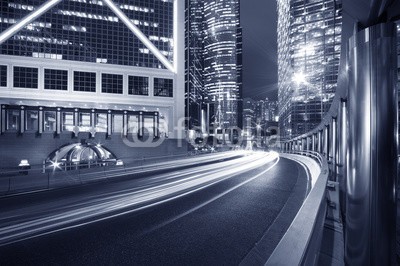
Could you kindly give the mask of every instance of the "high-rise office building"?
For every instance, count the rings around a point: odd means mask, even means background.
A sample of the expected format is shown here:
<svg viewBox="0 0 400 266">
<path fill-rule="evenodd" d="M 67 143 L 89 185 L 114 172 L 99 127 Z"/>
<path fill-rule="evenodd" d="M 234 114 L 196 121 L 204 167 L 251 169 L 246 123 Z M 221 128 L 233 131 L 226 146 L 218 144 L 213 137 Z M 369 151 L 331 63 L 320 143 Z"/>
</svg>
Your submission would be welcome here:
<svg viewBox="0 0 400 266">
<path fill-rule="evenodd" d="M 333 0 L 306 1 L 302 0 L 284 0 L 277 1 L 278 7 L 278 83 L 279 119 L 282 139 L 286 139 L 298 136 L 312 129 L 319 124 L 330 105 L 336 91 L 341 45 L 341 23 L 342 14 L 341 1 Z"/>
<path fill-rule="evenodd" d="M 204 76 L 204 71 L 203 40 L 204 32 L 203 28 L 204 22 L 204 1 L 200 0 L 186 0 L 185 3 L 185 116 L 188 118 L 186 128 L 192 129 L 195 127 L 200 128 L 205 126 L 206 120 L 206 93 L 203 80 Z"/>
<path fill-rule="evenodd" d="M 10 140 L 17 135 L 19 139 L 29 139 L 33 147 L 25 147 L 27 152 L 31 148 L 40 146 L 43 139 L 49 137 L 51 144 L 34 158 L 28 158 L 35 162 L 46 159 L 45 153 L 52 151 L 59 146 L 82 139 L 94 139 L 106 146 L 114 138 L 112 145 L 116 145 L 116 139 L 131 133 L 142 137 L 146 134 L 157 139 L 161 135 L 175 138 L 179 136 L 173 129 L 180 118 L 184 117 L 184 77 L 183 73 L 184 67 L 184 3 L 176 0 L 121 0 L 117 2 L 105 0 L 73 0 L 67 1 L 15 0 L 13 1 L 0 1 L 0 77 L 1 130 L 0 143 L 7 142 L 17 147 L 20 143 Z M 30 14 L 32 18 L 24 25 L 22 19 Z M 16 158 L 22 155 L 17 154 L 10 159 L 14 166 Z M 12 26 L 19 30 L 9 32 Z M 117 153 L 123 149 L 115 148 Z"/>
<path fill-rule="evenodd" d="M 205 23 L 204 28 L 205 33 L 204 42 L 204 84 L 208 94 L 208 98 L 209 102 L 212 106 L 212 117 L 210 122 L 214 128 L 220 128 L 225 129 L 233 126 L 237 126 L 241 127 L 241 86 L 241 39 L 240 16 L 240 4 L 238 0 L 223 0 L 217 1 L 213 0 L 205 1 L 204 14 L 204 19 Z"/>
<path fill-rule="evenodd" d="M 213 128 L 225 129 L 234 126 L 242 127 L 242 35 L 240 24 L 239 0 L 222 0 L 218 1 L 212 0 L 201 1 L 197 0 L 186 0 L 186 113 L 189 118 L 189 129 L 193 126 L 200 126 L 202 121 Z"/>
</svg>

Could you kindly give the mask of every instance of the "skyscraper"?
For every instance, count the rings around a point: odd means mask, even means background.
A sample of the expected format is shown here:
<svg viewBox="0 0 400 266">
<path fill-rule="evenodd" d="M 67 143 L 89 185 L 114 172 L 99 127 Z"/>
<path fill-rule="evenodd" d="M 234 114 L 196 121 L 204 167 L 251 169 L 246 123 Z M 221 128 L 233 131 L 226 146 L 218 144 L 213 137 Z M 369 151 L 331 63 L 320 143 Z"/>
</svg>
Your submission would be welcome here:
<svg viewBox="0 0 400 266">
<path fill-rule="evenodd" d="M 187 128 L 191 129 L 195 127 L 205 126 L 206 120 L 206 105 L 205 107 L 206 93 L 203 80 L 204 76 L 204 58 L 203 53 L 204 49 L 203 42 L 204 32 L 203 28 L 204 22 L 204 0 L 186 0 L 185 3 L 185 116 L 188 118 L 187 123 Z"/>
<path fill-rule="evenodd" d="M 186 107 L 187 113 L 194 125 L 200 118 L 202 112 L 198 110 L 203 108 L 203 114 L 207 110 L 208 126 L 215 128 L 225 129 L 233 126 L 242 126 L 242 57 L 242 32 L 240 24 L 239 0 L 222 0 L 218 1 L 212 0 L 201 1 L 197 0 L 187 0 L 186 11 L 186 78 Z M 199 104 L 201 97 L 203 101 L 203 107 Z"/>
<path fill-rule="evenodd" d="M 330 105 L 336 91 L 341 45 L 341 23 L 342 14 L 341 1 L 329 0 L 306 1 L 302 0 L 284 0 L 277 1 L 278 7 L 278 88 L 279 114 L 281 137 L 287 139 L 300 135 L 312 129 L 319 124 Z"/>
<path fill-rule="evenodd" d="M 68 1 L 17 0 L 13 1 L 0 1 L 0 63 L 1 145 L 6 142 L 18 147 L 19 143 L 11 140 L 17 135 L 22 139 L 31 139 L 32 147 L 40 145 L 45 137 L 51 136 L 50 144 L 33 160 L 40 161 L 46 159 L 46 154 L 67 143 L 83 139 L 95 139 L 105 145 L 113 139 L 132 133 L 140 137 L 147 135 L 156 138 L 163 134 L 172 138 L 178 137 L 173 127 L 184 114 L 183 62 L 184 36 L 183 26 L 184 18 L 184 3 L 176 0 L 122 0 L 118 1 L 100 0 L 72 0 Z M 32 19 L 25 25 L 21 21 L 30 14 Z M 10 33 L 11 26 L 16 26 L 18 30 Z M 14 160 L 22 154 L 17 154 L 9 160 Z"/>
</svg>

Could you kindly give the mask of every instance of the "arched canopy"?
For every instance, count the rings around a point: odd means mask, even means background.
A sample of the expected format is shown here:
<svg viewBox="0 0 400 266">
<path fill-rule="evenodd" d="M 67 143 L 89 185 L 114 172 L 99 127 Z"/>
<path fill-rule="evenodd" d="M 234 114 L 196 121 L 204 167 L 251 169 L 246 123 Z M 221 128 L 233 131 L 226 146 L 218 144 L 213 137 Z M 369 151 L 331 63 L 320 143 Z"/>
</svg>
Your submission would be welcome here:
<svg viewBox="0 0 400 266">
<path fill-rule="evenodd" d="M 68 163 L 87 162 L 95 162 L 111 160 L 117 160 L 114 154 L 100 144 L 86 143 L 82 144 L 80 143 L 73 143 L 75 144 L 70 144 L 63 146 L 49 155 L 46 161 L 49 162 L 64 162 Z"/>
</svg>

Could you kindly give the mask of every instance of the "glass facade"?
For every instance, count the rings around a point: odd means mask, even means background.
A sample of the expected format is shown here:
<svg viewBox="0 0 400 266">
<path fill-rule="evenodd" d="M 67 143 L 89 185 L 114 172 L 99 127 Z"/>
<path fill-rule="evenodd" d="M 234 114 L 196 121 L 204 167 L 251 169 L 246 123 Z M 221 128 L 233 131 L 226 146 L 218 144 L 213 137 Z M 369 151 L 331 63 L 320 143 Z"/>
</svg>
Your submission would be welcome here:
<svg viewBox="0 0 400 266">
<path fill-rule="evenodd" d="M 341 1 L 327 0 L 306 1 L 302 0 L 283 0 L 278 2 L 278 94 L 281 135 L 282 139 L 289 139 L 305 133 L 315 128 L 321 121 L 324 115 L 328 110 L 335 94 L 337 83 L 339 63 L 341 48 L 342 10 Z"/>
<path fill-rule="evenodd" d="M 188 119 L 186 127 L 189 129 L 202 126 L 202 111 L 205 107 L 206 91 L 204 87 L 204 75 L 203 71 L 204 63 L 204 58 L 203 54 L 204 48 L 203 44 L 204 28 L 204 0 L 185 0 L 185 15 L 186 25 L 185 29 L 186 33 L 185 44 L 186 49 L 185 52 L 185 63 L 186 67 L 185 74 L 185 115 Z"/>
<path fill-rule="evenodd" d="M 13 76 L 14 74 L 14 87 L 19 88 L 28 88 L 37 89 L 38 87 L 38 70 L 37 68 L 23 67 L 15 66 Z"/>
<path fill-rule="evenodd" d="M 242 31 L 240 25 L 240 0 L 205 1 L 195 0 L 187 0 L 185 12 L 186 18 L 186 52 L 185 56 L 186 64 L 185 83 L 186 115 L 189 119 L 188 128 L 201 126 L 204 122 L 203 114 L 207 109 L 211 126 L 225 128 L 236 126 L 242 127 Z"/>
<path fill-rule="evenodd" d="M 173 81 L 172 79 L 158 78 L 154 78 L 154 96 L 169 97 L 173 97 Z"/>
<path fill-rule="evenodd" d="M 46 69 L 44 71 L 44 75 L 45 79 L 44 80 L 44 88 L 48 90 L 68 90 L 68 71 L 66 70 Z"/>
<path fill-rule="evenodd" d="M 222 0 L 220 1 L 205 1 L 204 10 L 204 32 L 206 33 L 204 37 L 204 83 L 207 93 L 208 102 L 213 105 L 210 122 L 214 128 L 228 128 L 232 126 L 237 126 L 241 127 L 240 123 L 242 114 L 240 110 L 241 94 L 241 46 L 240 11 L 239 13 L 240 4 L 238 0 Z"/>
<path fill-rule="evenodd" d="M 22 56 L 60 60 L 70 60 L 88 62 L 156 68 L 165 68 L 158 60 L 120 20 L 102 0 L 71 0 L 62 1 L 44 14 L 25 27 L 0 46 L 0 54 Z M 118 6 L 128 17 L 154 44 L 171 62 L 173 58 L 173 1 L 147 0 L 118 0 Z M 0 1 L 0 33 L 43 4 L 42 0 L 17 0 L 13 1 Z"/>
<path fill-rule="evenodd" d="M 128 76 L 128 93 L 131 95 L 143 95 L 148 96 L 149 94 L 149 79 L 148 77 L 132 76 Z"/>
<path fill-rule="evenodd" d="M 20 111 L 18 110 L 8 109 L 10 110 L 6 110 L 6 129 L 9 131 L 18 131 L 20 128 Z"/>
<path fill-rule="evenodd" d="M 96 73 L 92 72 L 91 72 L 74 71 L 74 91 L 89 92 L 96 92 Z"/>
</svg>

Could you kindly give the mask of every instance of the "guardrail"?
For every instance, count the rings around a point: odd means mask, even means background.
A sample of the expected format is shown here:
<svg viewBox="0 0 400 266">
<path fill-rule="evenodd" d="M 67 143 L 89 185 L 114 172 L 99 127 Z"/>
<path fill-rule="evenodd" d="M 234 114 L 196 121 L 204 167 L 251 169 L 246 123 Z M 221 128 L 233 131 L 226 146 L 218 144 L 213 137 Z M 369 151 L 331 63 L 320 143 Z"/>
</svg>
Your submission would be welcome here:
<svg viewBox="0 0 400 266">
<path fill-rule="evenodd" d="M 321 154 L 311 151 L 292 151 L 288 154 L 296 154 L 310 157 L 317 161 L 321 168 L 321 172 L 314 186 L 308 195 L 292 223 L 283 237 L 267 261 L 266 265 L 316 265 L 322 238 L 327 206 L 326 197 L 326 189 L 329 173 L 328 162 Z"/>
</svg>

